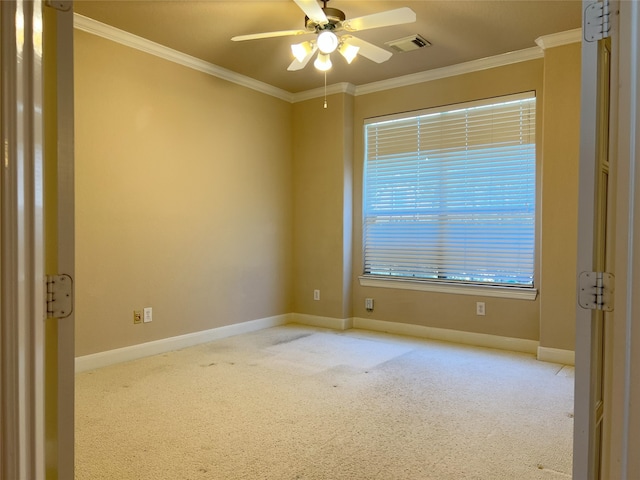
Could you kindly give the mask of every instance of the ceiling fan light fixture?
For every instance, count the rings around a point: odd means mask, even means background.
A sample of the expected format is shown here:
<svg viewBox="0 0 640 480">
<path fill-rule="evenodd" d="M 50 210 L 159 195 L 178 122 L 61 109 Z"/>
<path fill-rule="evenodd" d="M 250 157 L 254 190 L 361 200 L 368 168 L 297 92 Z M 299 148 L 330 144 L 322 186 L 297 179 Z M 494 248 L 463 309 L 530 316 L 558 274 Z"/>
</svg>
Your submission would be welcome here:
<svg viewBox="0 0 640 480">
<path fill-rule="evenodd" d="M 313 46 L 310 41 L 306 41 L 301 43 L 291 45 L 291 49 L 294 56 L 299 62 L 302 62 L 306 56 L 310 54 L 313 50 Z"/>
<path fill-rule="evenodd" d="M 361 47 L 356 46 L 346 43 L 342 43 L 338 49 L 339 53 L 345 58 L 349 65 L 354 60 L 358 53 Z"/>
<path fill-rule="evenodd" d="M 301 30 L 287 30 L 241 35 L 232 37 L 231 41 L 241 41 L 277 37 L 299 35 L 315 35 L 315 39 L 291 45 L 291 49 L 295 58 L 288 67 L 287 71 L 297 71 L 303 69 L 319 51 L 314 64 L 317 69 L 325 72 L 332 68 L 330 54 L 338 50 L 348 63 L 352 63 L 356 56 L 361 56 L 378 64 L 388 60 L 392 56 L 391 52 L 359 38 L 344 33 L 416 22 L 416 13 L 408 7 L 404 7 L 354 18 L 347 20 L 345 14 L 340 10 L 327 7 L 328 0 L 293 0 L 305 14 L 305 28 Z M 324 6 L 320 6 L 318 2 L 322 2 Z M 414 40 L 415 45 L 421 46 Z M 423 44 L 429 43 L 424 40 Z"/>
<path fill-rule="evenodd" d="M 314 63 L 315 68 L 321 71 L 326 71 L 330 69 L 331 69 L 332 65 L 329 54 L 321 53 L 319 53 Z"/>
<path fill-rule="evenodd" d="M 317 44 L 319 49 L 322 53 L 327 54 L 331 53 L 337 49 L 339 41 L 337 37 L 332 31 L 326 30 L 320 33 L 317 38 Z"/>
</svg>

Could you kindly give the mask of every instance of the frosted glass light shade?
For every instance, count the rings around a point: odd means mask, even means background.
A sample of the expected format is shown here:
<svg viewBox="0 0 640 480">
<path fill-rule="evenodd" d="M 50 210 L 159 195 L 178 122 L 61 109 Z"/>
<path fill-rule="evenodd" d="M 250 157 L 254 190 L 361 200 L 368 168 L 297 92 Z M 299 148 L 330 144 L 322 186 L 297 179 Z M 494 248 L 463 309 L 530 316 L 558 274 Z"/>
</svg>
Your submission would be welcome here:
<svg viewBox="0 0 640 480">
<path fill-rule="evenodd" d="M 338 50 L 340 54 L 344 57 L 349 64 L 350 64 L 357 55 L 360 48 L 356 46 L 345 43 L 343 43 Z"/>
<path fill-rule="evenodd" d="M 310 41 L 306 41 L 301 43 L 291 45 L 291 49 L 294 56 L 299 62 L 302 62 L 306 56 L 312 52 L 313 47 Z"/>
<path fill-rule="evenodd" d="M 338 38 L 333 32 L 329 31 L 323 31 L 318 35 L 317 40 L 318 47 L 321 52 L 327 54 L 331 53 L 337 49 L 338 45 Z"/>
<path fill-rule="evenodd" d="M 329 70 L 332 66 L 332 62 L 331 62 L 329 54 L 319 53 L 314 63 L 315 68 L 321 71 L 325 71 Z"/>
</svg>

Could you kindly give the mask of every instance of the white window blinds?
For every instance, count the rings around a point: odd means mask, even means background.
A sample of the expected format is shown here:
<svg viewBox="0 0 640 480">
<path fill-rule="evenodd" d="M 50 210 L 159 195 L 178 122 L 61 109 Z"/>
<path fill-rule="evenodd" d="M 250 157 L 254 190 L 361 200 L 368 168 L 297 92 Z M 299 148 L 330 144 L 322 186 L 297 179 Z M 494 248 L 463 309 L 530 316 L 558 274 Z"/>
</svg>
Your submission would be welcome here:
<svg viewBox="0 0 640 480">
<path fill-rule="evenodd" d="M 534 92 L 422 112 L 408 116 L 398 116 L 376 119 L 365 124 L 365 173 L 363 199 L 363 242 L 365 275 L 453 281 L 488 284 L 533 286 L 535 230 L 535 115 L 536 107 Z"/>
</svg>

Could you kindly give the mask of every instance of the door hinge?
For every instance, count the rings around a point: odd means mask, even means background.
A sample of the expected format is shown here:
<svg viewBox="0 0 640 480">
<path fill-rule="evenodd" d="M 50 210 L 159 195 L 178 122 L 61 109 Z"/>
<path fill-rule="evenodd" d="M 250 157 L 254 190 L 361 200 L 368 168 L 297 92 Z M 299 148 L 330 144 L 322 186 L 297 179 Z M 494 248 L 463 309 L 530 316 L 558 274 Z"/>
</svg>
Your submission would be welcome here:
<svg viewBox="0 0 640 480">
<path fill-rule="evenodd" d="M 609 312 L 614 310 L 613 300 L 614 286 L 614 274 L 603 272 L 582 272 L 579 276 L 579 289 L 578 302 L 581 307 L 585 309 L 592 309 L 605 311 Z"/>
<path fill-rule="evenodd" d="M 593 3 L 587 6 L 584 11 L 584 39 L 588 42 L 594 42 L 610 36 L 611 24 L 610 25 L 609 0 L 603 0 L 603 1 Z"/>
<path fill-rule="evenodd" d="M 58 275 L 46 275 L 47 309 L 47 318 L 65 318 L 72 314 L 73 308 L 73 282 L 71 276 L 63 273 Z"/>
</svg>

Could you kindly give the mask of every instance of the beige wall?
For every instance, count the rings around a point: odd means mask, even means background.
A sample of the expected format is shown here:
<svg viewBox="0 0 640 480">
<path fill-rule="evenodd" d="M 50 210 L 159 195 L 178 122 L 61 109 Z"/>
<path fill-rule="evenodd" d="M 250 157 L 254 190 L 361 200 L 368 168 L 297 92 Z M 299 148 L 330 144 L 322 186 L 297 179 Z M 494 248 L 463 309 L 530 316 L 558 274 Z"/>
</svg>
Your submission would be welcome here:
<svg viewBox="0 0 640 480">
<path fill-rule="evenodd" d="M 76 355 L 83 355 L 240 322 L 292 312 L 292 199 L 291 104 L 83 32 L 75 31 L 77 276 L 76 281 Z M 133 325 L 133 311 L 153 306 L 153 323 Z"/>
<path fill-rule="evenodd" d="M 541 341 L 540 346 L 573 350 L 576 236 L 575 227 L 577 192 L 574 187 L 578 150 L 577 135 L 579 124 L 579 44 L 547 51 L 546 58 L 354 97 L 353 109 L 335 107 L 345 96 L 332 97 L 334 109 L 323 111 L 319 100 L 311 100 L 294 105 L 294 178 L 296 183 L 294 304 L 295 312 L 339 318 L 358 317 Z M 388 288 L 361 287 L 358 278 L 362 271 L 361 242 L 363 151 L 363 123 L 366 118 L 533 90 L 537 93 L 538 178 L 538 209 L 535 284 L 541 293 L 535 301 L 413 291 Z M 344 285 L 340 283 L 340 273 L 349 273 L 341 247 L 346 238 L 344 220 L 353 215 L 352 273 L 352 309 L 342 309 L 339 301 Z M 344 128 L 353 128 L 353 176 L 344 175 L 345 155 L 335 149 L 321 147 L 320 137 L 336 142 Z M 486 316 L 480 317 L 475 314 L 476 301 L 486 302 Z M 375 312 L 366 312 L 363 301 L 367 296 L 375 300 Z M 352 179 L 353 209 L 343 199 Z M 321 288 L 324 295 L 319 303 L 312 300 L 313 288 Z"/>
<path fill-rule="evenodd" d="M 328 108 L 324 110 L 322 99 L 315 99 L 294 104 L 293 136 L 294 168 L 294 286 L 294 312 L 343 319 L 351 316 L 351 210 L 352 134 L 353 97 L 348 95 L 333 95 L 328 98 Z M 320 301 L 314 301 L 313 292 L 320 289 Z"/>
<path fill-rule="evenodd" d="M 319 98 L 291 104 L 81 32 L 76 32 L 77 294 L 77 356 L 290 312 L 342 319 L 360 317 L 540 341 L 543 347 L 573 349 L 573 260 L 575 256 L 575 177 L 578 149 L 579 46 L 548 49 L 545 58 L 355 97 L 347 94 L 330 95 L 327 110 Z M 363 122 L 365 118 L 532 90 L 538 95 L 538 239 L 535 283 L 542 294 L 534 301 L 468 296 L 360 286 L 363 146 Z M 154 322 L 146 325 L 133 325 L 132 311 L 147 306 L 154 307 Z M 486 302 L 486 317 L 475 316 L 475 301 Z M 375 311 L 368 314 L 364 308 L 364 297 L 375 299 Z M 321 290 L 321 300 L 313 301 L 313 289 Z"/>
<path fill-rule="evenodd" d="M 354 296 L 354 316 L 394 322 L 408 323 L 432 327 L 526 339 L 537 340 L 539 328 L 539 300 L 530 301 L 415 291 L 360 286 L 357 277 L 363 270 L 361 254 L 354 253 L 354 276 L 353 280 Z M 517 64 L 433 81 L 411 86 L 356 97 L 355 107 L 354 178 L 354 252 L 361 252 L 362 230 L 362 203 L 361 198 L 363 171 L 363 123 L 366 118 L 527 91 L 537 91 L 539 112 L 542 93 L 543 60 L 535 60 Z M 368 314 L 363 306 L 365 297 L 374 298 L 375 310 Z M 483 301 L 486 305 L 486 316 L 476 316 L 476 301 Z M 538 125 L 542 124 L 539 116 Z"/>
<path fill-rule="evenodd" d="M 581 54 L 580 43 L 545 50 L 544 87 L 544 117 L 542 151 L 543 158 L 542 179 L 542 189 L 545 193 L 542 198 L 541 271 L 541 300 L 540 345 L 548 347 L 573 350 L 575 343 L 575 309 L 577 244 L 578 186 L 578 174 L 580 131 L 580 96 Z"/>
</svg>

